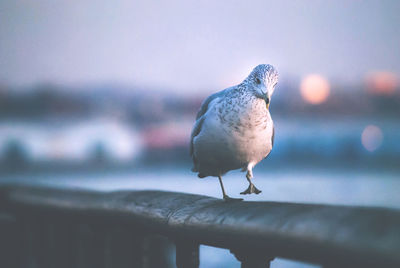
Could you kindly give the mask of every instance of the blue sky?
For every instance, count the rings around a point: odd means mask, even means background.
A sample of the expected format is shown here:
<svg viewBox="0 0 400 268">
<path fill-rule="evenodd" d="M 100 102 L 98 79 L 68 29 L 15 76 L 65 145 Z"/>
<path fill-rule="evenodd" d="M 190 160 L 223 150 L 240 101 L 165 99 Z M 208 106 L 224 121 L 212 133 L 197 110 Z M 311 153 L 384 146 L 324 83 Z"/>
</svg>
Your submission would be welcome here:
<svg viewBox="0 0 400 268">
<path fill-rule="evenodd" d="M 109 81 L 133 85 L 144 85 L 187 92 L 202 90 L 214 91 L 242 80 L 257 63 L 270 63 L 276 66 L 282 75 L 297 77 L 310 73 L 318 73 L 337 81 L 356 82 L 364 78 L 369 71 L 385 70 L 400 74 L 400 1 L 350 1 L 346 0 L 326 1 L 266 1 L 262 0 L 246 1 L 190 1 L 60 0 L 1 0 L 0 5 L 0 82 L 12 85 L 30 85 L 44 81 L 65 84 L 77 84 Z"/>
</svg>

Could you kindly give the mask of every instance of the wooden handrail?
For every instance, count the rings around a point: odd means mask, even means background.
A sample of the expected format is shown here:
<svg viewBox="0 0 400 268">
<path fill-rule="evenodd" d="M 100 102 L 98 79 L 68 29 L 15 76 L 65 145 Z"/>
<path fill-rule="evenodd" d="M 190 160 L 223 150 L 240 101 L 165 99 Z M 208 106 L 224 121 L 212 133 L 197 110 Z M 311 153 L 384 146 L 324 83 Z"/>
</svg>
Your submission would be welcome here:
<svg viewBox="0 0 400 268">
<path fill-rule="evenodd" d="M 216 247 L 229 249 L 242 263 L 242 267 L 267 267 L 269 262 L 275 257 L 279 257 L 304 261 L 330 266 L 347 267 L 400 267 L 400 211 L 386 208 L 360 207 L 271 202 L 249 202 L 245 201 L 229 202 L 210 197 L 183 193 L 155 191 L 132 191 L 98 192 L 86 190 L 33 187 L 17 187 L 2 188 L 2 209 L 15 216 L 17 220 L 22 219 L 27 223 L 31 220 L 56 224 L 62 219 L 73 224 L 83 224 L 98 225 L 105 230 L 111 226 L 124 225 L 135 230 L 136 234 L 157 234 L 167 237 L 177 245 L 177 262 L 181 262 L 180 267 L 198 267 L 198 245 L 202 244 Z"/>
</svg>

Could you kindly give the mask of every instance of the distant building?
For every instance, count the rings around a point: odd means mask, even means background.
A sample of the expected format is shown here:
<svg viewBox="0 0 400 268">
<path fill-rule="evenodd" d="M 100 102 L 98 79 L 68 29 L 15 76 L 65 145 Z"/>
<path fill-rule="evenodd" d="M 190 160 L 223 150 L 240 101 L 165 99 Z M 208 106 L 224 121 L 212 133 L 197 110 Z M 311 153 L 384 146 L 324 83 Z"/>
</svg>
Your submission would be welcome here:
<svg viewBox="0 0 400 268">
<path fill-rule="evenodd" d="M 104 159 L 112 161 L 129 161 L 138 157 L 142 150 L 142 142 L 137 133 L 133 129 L 122 122 L 105 119 L 93 119 L 95 120 L 77 121 L 58 123 L 49 123 L 11 122 L 9 121 L 0 123 L 0 159 L 3 159 L 10 142 L 17 143 L 23 150 L 28 161 L 84 161 Z"/>
</svg>

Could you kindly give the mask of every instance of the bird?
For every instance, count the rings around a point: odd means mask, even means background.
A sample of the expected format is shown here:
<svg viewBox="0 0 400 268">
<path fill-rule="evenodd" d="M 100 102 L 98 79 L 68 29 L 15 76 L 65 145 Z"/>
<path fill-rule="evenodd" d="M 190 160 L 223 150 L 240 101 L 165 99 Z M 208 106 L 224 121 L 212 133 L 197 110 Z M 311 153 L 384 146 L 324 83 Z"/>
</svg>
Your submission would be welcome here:
<svg viewBox="0 0 400 268">
<path fill-rule="evenodd" d="M 204 178 L 209 176 L 218 177 L 224 201 L 244 200 L 240 198 L 232 198 L 227 195 L 221 177 L 230 171 L 239 169 L 243 172 L 247 171 L 246 178 L 249 184 L 248 188 L 239 194 L 258 194 L 262 192 L 252 183 L 254 166 L 269 155 L 274 144 L 275 129 L 269 110 L 272 95 L 278 82 L 278 72 L 271 64 L 261 64 L 256 66 L 246 78 L 239 84 L 225 89 L 209 96 L 203 101 L 199 110 L 191 133 L 190 144 L 190 155 L 193 161 L 192 171 L 197 173 L 198 178 Z"/>
</svg>

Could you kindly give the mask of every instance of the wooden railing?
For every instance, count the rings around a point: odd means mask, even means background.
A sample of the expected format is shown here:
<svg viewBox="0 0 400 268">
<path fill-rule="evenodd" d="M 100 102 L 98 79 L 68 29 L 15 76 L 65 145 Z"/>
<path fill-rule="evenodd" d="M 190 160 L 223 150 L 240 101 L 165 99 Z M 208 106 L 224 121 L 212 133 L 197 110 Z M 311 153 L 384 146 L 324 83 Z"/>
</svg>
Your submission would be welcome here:
<svg viewBox="0 0 400 268">
<path fill-rule="evenodd" d="M 155 191 L 120 191 L 106 193 L 72 189 L 57 189 L 14 186 L 0 189 L 0 267 L 40 268 L 45 267 L 169 267 L 174 266 L 187 268 L 199 266 L 199 244 L 228 249 L 234 254 L 244 267 L 268 267 L 275 257 L 285 258 L 319 264 L 325 267 L 400 267 L 400 211 L 391 209 L 268 202 L 226 202 L 211 197 L 180 193 Z"/>
</svg>

